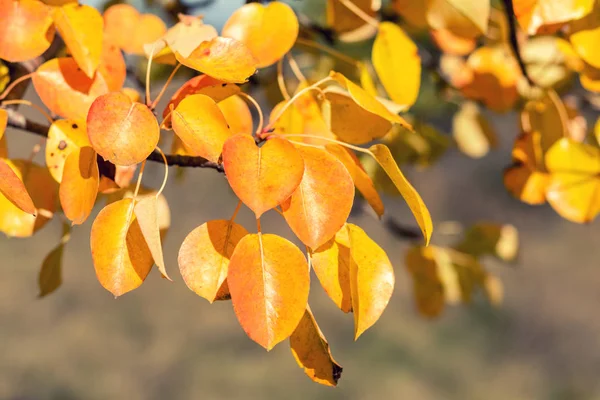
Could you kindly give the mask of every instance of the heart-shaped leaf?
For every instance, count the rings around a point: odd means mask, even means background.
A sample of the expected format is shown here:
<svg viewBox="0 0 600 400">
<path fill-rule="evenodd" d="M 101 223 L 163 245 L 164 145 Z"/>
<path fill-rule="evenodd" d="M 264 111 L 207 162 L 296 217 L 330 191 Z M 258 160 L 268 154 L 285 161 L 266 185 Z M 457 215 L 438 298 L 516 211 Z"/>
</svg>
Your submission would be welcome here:
<svg viewBox="0 0 600 400">
<path fill-rule="evenodd" d="M 238 134 L 228 139 L 223 146 L 223 164 L 230 185 L 238 197 L 255 213 L 258 219 L 266 211 L 279 205 L 291 195 L 301 182 L 304 171 L 304 162 L 299 152 L 289 141 L 277 137 L 269 139 L 262 147 L 258 147 L 252 137 L 244 134 Z"/>
<path fill-rule="evenodd" d="M 158 143 L 160 131 L 156 118 L 147 106 L 134 102 L 127 96 L 119 92 L 114 92 L 101 96 L 95 100 L 90 109 L 87 119 L 87 126 L 88 136 L 93 148 L 105 159 L 117 165 L 126 166 L 138 163 L 146 159 L 155 148 Z"/>
<path fill-rule="evenodd" d="M 307 305 L 310 284 L 308 265 L 302 252 L 288 240 L 275 235 L 248 234 L 239 241 L 231 257 L 227 279 L 235 313 L 242 327 L 250 338 L 268 350 L 272 349 L 278 343 L 290 336 L 300 322 Z"/>
</svg>

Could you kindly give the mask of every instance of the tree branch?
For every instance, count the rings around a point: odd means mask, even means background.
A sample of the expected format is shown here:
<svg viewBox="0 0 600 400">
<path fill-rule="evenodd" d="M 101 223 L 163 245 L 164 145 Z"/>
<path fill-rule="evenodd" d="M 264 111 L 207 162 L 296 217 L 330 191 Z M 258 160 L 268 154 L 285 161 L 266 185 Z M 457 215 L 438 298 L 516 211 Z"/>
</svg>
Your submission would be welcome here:
<svg viewBox="0 0 600 400">
<path fill-rule="evenodd" d="M 22 114 L 13 109 L 7 109 L 8 117 L 8 126 L 17 129 L 25 131 L 39 136 L 46 137 L 48 136 L 49 126 L 32 121 L 28 119 Z M 205 159 L 201 157 L 178 155 L 166 154 L 167 163 L 169 166 L 173 166 L 197 168 L 206 168 L 213 169 L 219 172 L 224 172 L 223 165 Z M 147 160 L 157 162 L 164 163 L 162 155 L 156 150 L 148 156 Z"/>
<path fill-rule="evenodd" d="M 513 0 L 502 0 L 504 7 L 504 11 L 507 18 L 509 29 L 509 41 L 514 54 L 522 73 L 527 80 L 530 86 L 537 86 L 528 73 L 526 68 L 525 63 L 521 56 L 520 47 L 517 36 L 517 32 L 515 20 L 516 17 L 514 11 Z"/>
</svg>

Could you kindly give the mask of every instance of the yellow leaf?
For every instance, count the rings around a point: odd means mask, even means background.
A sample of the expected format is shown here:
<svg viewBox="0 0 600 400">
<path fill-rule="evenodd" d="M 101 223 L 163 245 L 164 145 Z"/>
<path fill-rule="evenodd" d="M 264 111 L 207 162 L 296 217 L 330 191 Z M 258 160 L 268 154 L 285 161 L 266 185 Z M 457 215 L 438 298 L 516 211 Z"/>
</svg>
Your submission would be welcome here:
<svg viewBox="0 0 600 400">
<path fill-rule="evenodd" d="M 405 177 L 394 160 L 388 147 L 380 143 L 369 148 L 370 151 L 380 165 L 385 171 L 407 203 L 416 219 L 425 239 L 426 244 L 429 243 L 433 229 L 431 217 L 426 206 L 418 193 Z"/>
<path fill-rule="evenodd" d="M 513 1 L 515 15 L 520 25 L 529 35 L 542 34 L 550 34 L 555 32 L 566 23 L 572 20 L 580 19 L 590 13 L 594 6 L 595 0 L 565 0 L 561 1 L 547 0 L 515 0 Z"/>
<path fill-rule="evenodd" d="M 466 38 L 474 38 L 486 34 L 490 12 L 490 1 L 485 0 L 481 1 L 463 0 L 427 0 L 427 20 L 431 28 L 436 29 L 447 29 L 459 36 Z"/>
<path fill-rule="evenodd" d="M 99 12 L 94 8 L 90 6 L 74 3 L 70 3 L 54 9 L 53 16 L 56 28 L 60 34 L 70 52 L 79 66 L 88 77 L 93 78 L 95 72 L 99 64 L 103 46 L 103 40 L 102 36 L 103 28 L 103 19 Z"/>
<path fill-rule="evenodd" d="M 331 354 L 328 343 L 316 322 L 308 305 L 307 308 L 300 322 L 290 337 L 290 345 L 292 353 L 298 364 L 312 380 L 318 383 L 329 386 L 336 386 L 342 372 L 342 367 L 336 363 Z"/>
<path fill-rule="evenodd" d="M 253 124 L 252 115 L 247 103 L 239 95 L 233 95 L 217 103 L 218 108 L 220 109 L 230 129 L 233 134 L 245 134 L 252 135 L 253 131 Z"/>
<path fill-rule="evenodd" d="M 309 290 L 309 269 L 303 253 L 289 241 L 281 237 L 270 234 L 263 235 L 259 233 L 245 235 L 237 245 L 231 257 L 227 279 L 235 313 L 242 327 L 250 338 L 268 350 L 292 334 L 303 316 L 307 305 Z"/>
<path fill-rule="evenodd" d="M 97 277 L 103 287 L 117 297 L 137 288 L 143 283 L 153 264 L 153 258 L 142 233 L 138 222 L 133 212 L 134 204 L 132 199 L 123 199 L 108 205 L 98 214 L 92 226 L 90 238 L 92 257 Z"/>
<path fill-rule="evenodd" d="M 417 47 L 414 43 L 398 25 L 390 22 L 382 22 L 379 26 L 379 30 L 372 48 L 372 62 L 379 78 L 391 99 L 398 104 L 410 106 L 415 103 L 419 92 L 421 75 L 421 63 Z"/>
<path fill-rule="evenodd" d="M 392 295 L 395 281 L 393 268 L 385 252 L 358 226 L 351 224 L 347 224 L 350 247 L 350 281 L 352 300 L 352 308 L 355 324 L 355 340 L 378 320 L 388 303 Z"/>
<path fill-rule="evenodd" d="M 237 9 L 230 17 L 223 28 L 222 33 L 223 37 L 230 37 L 246 44 L 258 62 L 257 68 L 262 68 L 272 65 L 280 59 L 291 49 L 295 42 L 299 31 L 299 22 L 292 8 L 283 2 L 274 1 L 265 6 L 259 3 L 249 3 Z"/>
<path fill-rule="evenodd" d="M 242 238 L 248 234 L 243 226 L 227 220 L 214 220 L 203 224 L 192 231 L 184 240 L 179 251 L 178 260 L 181 274 L 187 286 L 198 295 L 206 299 L 211 303 L 219 298 L 219 294 L 227 284 L 226 280 L 228 272 L 229 262 L 235 248 Z"/>
<path fill-rule="evenodd" d="M 173 129 L 177 135 L 194 155 L 201 156 L 211 161 L 216 162 L 219 160 L 225 141 L 234 134 L 230 129 L 221 111 L 213 99 L 207 96 L 200 94 L 195 94 L 184 98 L 173 112 L 171 117 Z"/>
<path fill-rule="evenodd" d="M 67 157 L 75 150 L 85 146 L 90 146 L 89 140 L 87 134 L 87 128 L 84 121 L 64 120 L 56 120 L 50 127 L 46 144 L 45 154 L 46 164 L 53 178 L 60 183 L 62 179 L 64 167 Z"/>
<path fill-rule="evenodd" d="M 96 152 L 90 146 L 86 146 L 72 151 L 67 158 L 64 165 L 64 169 L 59 191 L 60 202 L 65 216 L 75 224 L 82 224 L 88 218 L 95 204 L 99 186 L 99 171 Z"/>
<path fill-rule="evenodd" d="M 0 193 L 14 205 L 23 211 L 34 216 L 36 215 L 36 208 L 24 184 L 21 179 L 7 162 L 0 158 Z"/>
<path fill-rule="evenodd" d="M 486 155 L 490 149 L 497 147 L 498 141 L 496 134 L 491 125 L 480 111 L 476 103 L 472 102 L 465 102 L 461 105 L 461 109 L 453 116 L 453 136 L 460 150 L 464 153 L 472 158 L 480 158 Z"/>
<path fill-rule="evenodd" d="M 135 203 L 134 210 L 135 215 L 143 236 L 154 261 L 163 277 L 171 281 L 173 280 L 167 274 L 163 255 L 160 230 L 159 217 L 159 205 L 157 196 L 149 195 Z"/>
<path fill-rule="evenodd" d="M 335 234 L 337 235 L 322 246 L 311 253 L 311 264 L 322 286 L 331 299 L 343 312 L 347 313 L 352 311 L 352 302 L 350 282 L 350 246 L 347 226 L 345 225 Z"/>
<path fill-rule="evenodd" d="M 8 68 L 5 63 L 0 60 L 0 92 L 3 92 L 9 83 L 11 79 L 10 76 L 10 72 Z M 1 124 L 0 122 L 0 126 L 1 128 Z"/>
<path fill-rule="evenodd" d="M 350 214 L 354 198 L 354 187 L 352 178 L 342 163 L 335 157 L 325 150 L 311 147 L 299 147 L 298 151 L 304 160 L 304 174 L 299 185 L 287 200 L 281 204 L 283 215 L 291 229 L 302 242 L 312 249 L 316 249 L 332 238 L 345 223 Z"/>
<path fill-rule="evenodd" d="M 591 222 L 600 211 L 600 149 L 591 145 L 575 142 L 567 138 L 563 138 L 554 144 L 546 154 L 546 166 L 551 175 L 550 181 L 546 191 L 546 196 L 549 203 L 557 213 L 568 220 L 579 223 Z"/>
</svg>

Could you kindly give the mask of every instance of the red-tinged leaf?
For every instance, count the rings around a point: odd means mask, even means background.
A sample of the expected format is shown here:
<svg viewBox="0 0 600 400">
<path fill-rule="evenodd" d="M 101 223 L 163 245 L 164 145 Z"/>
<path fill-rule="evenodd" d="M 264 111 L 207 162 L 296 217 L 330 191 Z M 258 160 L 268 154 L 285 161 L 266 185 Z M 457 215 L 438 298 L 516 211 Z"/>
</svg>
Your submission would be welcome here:
<svg viewBox="0 0 600 400">
<path fill-rule="evenodd" d="M 272 2 L 265 6 L 258 3 L 249 3 L 237 9 L 228 20 L 223 28 L 223 36 L 233 38 L 246 44 L 258 61 L 258 68 L 263 68 L 272 65 L 285 55 L 293 46 L 297 38 L 299 30 L 299 25 L 297 17 L 291 7 L 281 2 Z"/>
<path fill-rule="evenodd" d="M 158 143 L 160 131 L 156 118 L 147 106 L 139 103 L 132 102 L 130 98 L 120 92 L 113 92 L 102 96 L 95 100 L 90 109 L 87 119 L 87 126 L 88 136 L 93 148 L 105 159 L 117 165 L 128 166 L 141 162 L 150 155 Z"/>
<path fill-rule="evenodd" d="M 334 236 L 345 223 L 350 214 L 354 198 L 354 187 L 352 178 L 342 163 L 327 151 L 310 147 L 300 147 L 298 149 L 304 161 L 304 174 L 300 184 L 289 198 L 281 204 L 284 217 L 292 230 L 301 241 L 312 249 L 318 248 Z"/>
<path fill-rule="evenodd" d="M 192 231 L 185 239 L 180 249 L 178 259 L 181 274 L 187 286 L 197 294 L 211 302 L 224 298 L 225 294 L 230 295 L 226 279 L 228 274 L 229 261 L 238 243 L 248 233 L 243 226 L 226 220 L 214 220 L 203 224 Z"/>
<path fill-rule="evenodd" d="M 380 218 L 383 214 L 385 209 L 382 201 L 376 189 L 372 180 L 366 172 L 357 156 L 353 152 L 342 146 L 337 144 L 328 144 L 324 147 L 342 162 L 352 177 L 352 178 L 357 189 L 367 201 Z"/>
<path fill-rule="evenodd" d="M 36 216 L 36 208 L 25 186 L 19 177 L 15 173 L 11 167 L 2 159 L 0 159 L 0 191 L 9 201 L 20 209 L 27 213 Z"/>
<path fill-rule="evenodd" d="M 50 127 L 46 144 L 45 154 L 46 164 L 50 173 L 55 180 L 60 183 L 62 179 L 65 162 L 68 156 L 75 150 L 85 146 L 91 146 L 87 134 L 87 128 L 85 122 L 70 120 L 56 120 Z"/>
<path fill-rule="evenodd" d="M 166 33 L 167 29 L 164 23 L 158 16 L 151 14 L 140 14 L 133 6 L 126 4 L 117 4 L 110 7 L 105 11 L 104 16 L 105 33 L 110 39 L 114 43 L 127 53 L 138 54 L 144 54 L 144 44 L 152 43 L 160 38 Z"/>
<path fill-rule="evenodd" d="M 93 78 L 95 72 L 99 64 L 102 51 L 102 43 L 103 21 L 102 17 L 96 9 L 90 6 L 75 3 L 71 3 L 55 8 L 52 15 L 57 29 L 70 52 L 77 63 L 88 77 Z"/>
<path fill-rule="evenodd" d="M 290 345 L 292 353 L 298 364 L 312 380 L 318 383 L 329 386 L 336 386 L 343 369 L 333 358 L 328 343 L 316 322 L 310 309 L 308 306 L 300 322 L 290 337 Z"/>
<path fill-rule="evenodd" d="M 250 338 L 268 350 L 272 349 L 276 344 L 289 337 L 298 325 L 307 306 L 310 282 L 308 265 L 302 252 L 288 240 L 275 235 L 248 234 L 239 241 L 231 257 L 227 279 L 235 313 L 242 327 Z"/>
<path fill-rule="evenodd" d="M 175 132 L 192 153 L 192 155 L 200 156 L 214 162 L 219 160 L 225 141 L 233 135 L 222 113 L 214 100 L 207 96 L 200 94 L 196 94 L 187 97 L 180 103 L 171 115 L 173 128 Z"/>
<path fill-rule="evenodd" d="M 328 295 L 333 301 L 343 312 L 347 313 L 352 311 L 352 302 L 350 280 L 350 246 L 347 227 L 345 226 L 337 232 L 335 237 L 314 251 L 311 255 L 311 264 L 322 286 Z"/>
<path fill-rule="evenodd" d="M 99 186 L 99 171 L 96 152 L 90 146 L 85 146 L 70 153 L 65 162 L 62 179 L 59 190 L 59 194 L 61 205 L 66 217 L 73 222 L 74 225 L 82 224 L 88 218 L 95 204 Z"/>
<path fill-rule="evenodd" d="M 150 271 L 153 264 L 153 259 L 133 211 L 134 204 L 132 199 L 123 199 L 108 205 L 98 214 L 92 226 L 90 238 L 92 257 L 97 277 L 102 286 L 117 297 L 137 288 L 141 285 Z"/>
<path fill-rule="evenodd" d="M 243 83 L 247 81 L 249 77 L 255 73 L 257 65 L 257 61 L 246 46 L 242 43 L 234 39 L 228 38 L 218 37 L 208 41 L 202 42 L 187 58 L 176 52 L 176 57 L 179 62 L 188 67 L 226 82 Z"/>
<path fill-rule="evenodd" d="M 122 53 L 118 46 L 113 43 L 106 36 L 103 41 L 102 50 L 98 71 L 103 77 L 110 91 L 119 91 L 122 89 L 126 79 L 126 64 Z"/>
<path fill-rule="evenodd" d="M 155 263 L 163 276 L 170 281 L 173 281 L 167 274 L 163 255 L 160 231 L 159 222 L 159 206 L 157 196 L 147 196 L 135 204 L 134 212 L 147 245 L 151 253 Z"/>
<path fill-rule="evenodd" d="M 347 224 L 348 234 L 350 245 L 350 277 L 353 311 L 355 323 L 355 340 L 378 320 L 388 303 L 392 295 L 395 281 L 393 268 L 385 252 L 358 226 L 351 224 Z"/>
<path fill-rule="evenodd" d="M 24 184 L 37 210 L 37 217 L 23 211 L 16 206 L 2 194 L 0 194 L 0 231 L 11 237 L 28 237 L 43 227 L 52 217 L 57 205 L 57 191 L 58 187 L 56 183 L 49 173 L 47 168 L 22 160 L 4 160 L 12 169 L 18 177 Z"/>
<path fill-rule="evenodd" d="M 36 0 L 0 0 L 0 45 L 0 58 L 10 62 L 16 62 L 29 60 L 38 56 L 48 49 L 54 38 L 55 32 L 51 15 L 51 8 Z"/>
<path fill-rule="evenodd" d="M 277 137 L 269 139 L 262 147 L 258 147 L 252 137 L 248 135 L 240 134 L 229 138 L 225 143 L 223 149 L 223 165 L 230 185 L 237 196 L 255 213 L 258 218 L 265 212 L 279 205 L 291 195 L 301 182 L 304 171 L 304 162 L 299 152 L 289 141 Z"/>
<path fill-rule="evenodd" d="M 96 74 L 93 79 L 88 78 L 78 66 L 73 58 L 55 58 L 45 63 L 38 68 L 32 79 L 33 84 L 42 102 L 54 113 L 62 117 L 77 120 L 85 120 L 92 102 L 99 96 L 108 92 L 108 86 L 101 74 Z"/>
<path fill-rule="evenodd" d="M 185 83 L 177 90 L 164 110 L 163 115 L 164 120 L 162 124 L 169 129 L 171 128 L 171 113 L 185 97 L 195 94 L 202 94 L 211 98 L 217 103 L 227 98 L 240 92 L 240 88 L 235 84 L 222 81 L 211 77 L 207 75 L 199 75 L 189 80 Z"/>
</svg>

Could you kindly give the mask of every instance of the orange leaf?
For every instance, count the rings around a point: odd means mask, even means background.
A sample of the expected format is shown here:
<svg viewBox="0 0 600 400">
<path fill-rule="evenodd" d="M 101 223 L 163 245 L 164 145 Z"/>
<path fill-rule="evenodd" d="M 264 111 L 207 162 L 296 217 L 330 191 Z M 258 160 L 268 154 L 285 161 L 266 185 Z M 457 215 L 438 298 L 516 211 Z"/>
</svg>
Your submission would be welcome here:
<svg viewBox="0 0 600 400">
<path fill-rule="evenodd" d="M 556 31 L 567 22 L 581 18 L 590 13 L 594 6 L 596 0 L 572 0 L 558 1 L 548 0 L 514 0 L 514 9 L 515 15 L 520 25 L 529 35 L 542 34 L 550 34 Z"/>
<path fill-rule="evenodd" d="M 171 118 L 174 131 L 192 153 L 194 155 L 201 156 L 211 161 L 216 162 L 219 160 L 225 141 L 233 135 L 222 113 L 214 100 L 207 96 L 200 94 L 194 94 L 182 100 L 172 114 Z"/>
<path fill-rule="evenodd" d="M 308 265 L 302 252 L 288 240 L 272 234 L 263 235 L 259 234 L 245 235 L 237 245 L 231 257 L 227 279 L 235 313 L 242 327 L 250 338 L 268 350 L 272 349 L 278 343 L 290 336 L 298 325 L 307 306 L 310 282 Z"/>
<path fill-rule="evenodd" d="M 272 65 L 285 55 L 295 43 L 299 30 L 298 20 L 292 8 L 282 2 L 273 2 L 265 6 L 258 3 L 252 3 L 246 4 L 235 11 L 230 17 L 223 28 L 222 34 L 226 37 L 230 37 L 240 41 L 247 45 L 251 52 L 256 58 L 258 62 L 258 68 L 263 68 Z"/>
<path fill-rule="evenodd" d="M 203 224 L 192 231 L 185 239 L 180 249 L 178 259 L 181 274 L 187 286 L 197 294 L 211 302 L 218 300 L 223 290 L 227 285 L 226 279 L 228 274 L 229 261 L 239 241 L 248 233 L 243 226 L 226 220 L 214 220 Z"/>
<path fill-rule="evenodd" d="M 102 43 L 103 21 L 102 17 L 96 9 L 90 6 L 74 3 L 70 3 L 54 9 L 53 16 L 56 28 L 60 34 L 70 52 L 77 63 L 88 77 L 93 78 L 95 72 L 99 64 L 102 51 Z"/>
<path fill-rule="evenodd" d="M 337 33 L 346 33 L 358 30 L 366 25 L 365 21 L 338 0 L 327 0 L 326 9 L 327 24 Z M 373 8 L 373 5 L 378 3 L 371 0 L 350 0 L 356 7 L 374 19 L 377 10 Z"/>
<path fill-rule="evenodd" d="M 36 208 L 25 186 L 19 177 L 15 173 L 11 167 L 2 159 L 0 159 L 0 192 L 13 204 L 25 212 L 34 216 L 36 215 Z"/>
<path fill-rule="evenodd" d="M 388 303 L 392 295 L 395 281 L 393 268 L 385 252 L 358 226 L 351 224 L 347 224 L 348 234 L 350 245 L 350 278 L 352 298 L 352 306 L 355 323 L 355 340 L 378 320 Z"/>
<path fill-rule="evenodd" d="M 354 196 L 354 190 L 352 178 L 342 163 L 325 150 L 309 147 L 300 147 L 298 149 L 304 161 L 304 174 L 300 184 L 289 198 L 281 204 L 284 217 L 292 230 L 301 241 L 312 249 L 316 249 L 332 238 L 335 234 L 344 224 L 349 216 L 352 207 Z"/>
<path fill-rule="evenodd" d="M 328 144 L 324 147 L 342 162 L 352 177 L 354 184 L 358 190 L 380 218 L 383 215 L 385 210 L 384 205 L 376 189 L 372 180 L 363 167 L 360 161 L 352 151 L 338 144 Z"/>
<path fill-rule="evenodd" d="M 172 280 L 167 274 L 163 255 L 160 231 L 159 222 L 159 206 L 157 196 L 150 195 L 145 197 L 137 202 L 134 208 L 134 212 L 147 245 L 152 255 L 154 261 L 162 275 L 171 282 Z"/>
<path fill-rule="evenodd" d="M 17 62 L 29 60 L 38 56 L 48 49 L 54 38 L 55 32 L 51 15 L 51 8 L 36 0 L 0 0 L 0 42 L 0 58 L 10 62 Z"/>
<path fill-rule="evenodd" d="M 93 148 L 105 159 L 117 165 L 128 166 L 141 162 L 150 155 L 158 143 L 160 132 L 157 120 L 149 108 L 142 104 L 133 102 L 130 98 L 119 92 L 114 92 L 101 96 L 95 100 L 90 109 L 87 119 L 87 129 L 89 138 Z"/>
<path fill-rule="evenodd" d="M 54 113 L 65 118 L 77 120 L 85 120 L 92 102 L 99 96 L 108 92 L 107 84 L 101 74 L 96 74 L 93 79 L 88 78 L 78 66 L 73 58 L 55 58 L 41 65 L 33 76 L 32 81 L 37 93 L 44 104 Z"/>
<path fill-rule="evenodd" d="M 258 147 L 250 135 L 238 134 L 228 139 L 223 146 L 223 165 L 230 185 L 237 196 L 255 213 L 258 219 L 266 211 L 279 205 L 291 195 L 301 182 L 304 171 L 304 162 L 299 152 L 289 141 L 277 137 L 267 140 L 263 146 Z"/>
<path fill-rule="evenodd" d="M 472 38 L 465 38 L 454 34 L 451 30 L 445 29 L 439 29 L 437 30 L 431 30 L 430 33 L 434 43 L 445 53 L 453 55 L 465 56 L 472 52 L 476 46 L 476 41 Z"/>
<path fill-rule="evenodd" d="M 74 225 L 81 224 L 87 219 L 93 208 L 96 200 L 99 186 L 99 172 L 96 153 L 91 147 L 85 146 L 70 153 L 66 160 L 59 190 L 60 202 L 66 217 L 73 222 Z"/>
<path fill-rule="evenodd" d="M 99 65 L 98 66 L 98 71 L 103 77 L 110 91 L 118 91 L 122 89 L 126 79 L 126 64 L 121 50 L 106 37 L 105 36 L 103 43 L 102 51 Z"/>
<path fill-rule="evenodd" d="M 322 286 L 328 295 L 333 301 L 343 312 L 347 313 L 352 311 L 352 302 L 350 280 L 350 246 L 347 228 L 345 224 L 336 234 L 335 237 L 314 251 L 311 255 L 311 264 Z"/>
<path fill-rule="evenodd" d="M 0 231 L 11 237 L 28 237 L 44 226 L 52 217 L 56 207 L 57 201 L 57 184 L 50 175 L 46 167 L 39 166 L 28 161 L 20 160 L 4 160 L 12 169 L 25 186 L 37 210 L 37 217 L 19 209 L 9 199 L 0 193 Z"/>
<path fill-rule="evenodd" d="M 165 24 L 158 16 L 150 14 L 141 14 L 133 7 L 127 4 L 117 4 L 108 8 L 104 13 L 104 17 L 105 33 L 110 39 L 114 43 L 127 53 L 138 54 L 144 54 L 144 45 L 150 43 L 154 42 L 163 36 L 167 30 Z"/>
<path fill-rule="evenodd" d="M 45 154 L 46 164 L 53 178 L 60 183 L 62 179 L 64 166 L 66 160 L 70 153 L 75 150 L 85 146 L 90 146 L 89 140 L 87 134 L 87 128 L 84 122 L 79 122 L 71 120 L 56 120 L 50 127 L 46 144 Z"/>
<path fill-rule="evenodd" d="M 257 61 L 246 46 L 242 43 L 234 39 L 221 37 L 217 37 L 211 40 L 203 42 L 193 51 L 186 57 L 177 52 L 175 53 L 178 61 L 188 67 L 226 82 L 241 83 L 246 82 L 248 78 L 254 74 L 256 70 Z"/>
<path fill-rule="evenodd" d="M 143 283 L 153 264 L 153 258 L 142 233 L 138 222 L 133 212 L 133 199 L 123 199 L 108 205 L 98 214 L 92 226 L 90 238 L 92 257 L 97 277 L 102 286 L 117 297 L 137 288 Z"/>
<path fill-rule="evenodd" d="M 318 383 L 329 386 L 337 386 L 337 383 L 341 376 L 342 368 L 333 358 L 330 351 L 328 343 L 316 322 L 310 309 L 308 306 L 300 322 L 290 337 L 290 345 L 292 353 L 298 364 L 312 380 Z"/>
<path fill-rule="evenodd" d="M 180 87 L 171 98 L 170 101 L 163 111 L 163 125 L 170 129 L 171 127 L 171 109 L 175 109 L 185 97 L 195 94 L 202 94 L 211 98 L 217 103 L 227 98 L 240 92 L 240 88 L 236 85 L 231 83 L 226 83 L 220 80 L 211 77 L 207 75 L 199 75 L 189 80 Z"/>
<path fill-rule="evenodd" d="M 0 109 L 0 140 L 4 138 L 4 134 L 6 130 L 8 121 L 8 112 L 4 109 Z"/>
<path fill-rule="evenodd" d="M 218 108 L 221 110 L 230 129 L 233 134 L 245 134 L 252 135 L 253 131 L 253 124 L 252 115 L 247 103 L 239 95 L 233 95 L 217 103 Z"/>
</svg>

